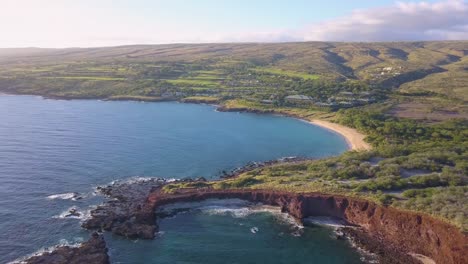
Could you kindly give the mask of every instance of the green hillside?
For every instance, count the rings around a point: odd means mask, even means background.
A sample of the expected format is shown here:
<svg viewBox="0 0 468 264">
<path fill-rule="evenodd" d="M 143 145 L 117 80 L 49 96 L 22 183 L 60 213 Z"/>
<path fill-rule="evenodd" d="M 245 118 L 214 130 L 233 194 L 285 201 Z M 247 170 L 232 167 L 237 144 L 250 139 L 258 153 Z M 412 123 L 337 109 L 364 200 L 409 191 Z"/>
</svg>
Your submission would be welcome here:
<svg viewBox="0 0 468 264">
<path fill-rule="evenodd" d="M 314 42 L 265 44 L 193 44 L 147 45 L 78 49 L 0 49 L 0 90 L 8 93 L 37 94 L 54 97 L 79 98 L 107 98 L 113 96 L 183 97 L 196 96 L 216 96 L 222 98 L 240 98 L 252 100 L 282 100 L 285 96 L 297 94 L 311 96 L 324 103 L 337 101 L 330 95 L 342 92 L 370 92 L 378 94 L 375 99 L 381 99 L 382 95 L 400 89 L 403 94 L 420 94 L 459 100 L 462 106 L 468 99 L 468 68 L 468 41 L 453 42 L 331 43 Z M 458 115 L 464 116 L 466 108 L 455 109 Z M 336 105 L 337 108 L 349 105 Z"/>
<path fill-rule="evenodd" d="M 207 187 L 214 188 L 264 188 L 293 191 L 317 191 L 365 197 L 391 206 L 429 213 L 452 222 L 464 230 L 468 230 L 467 188 L 468 162 L 468 41 L 446 42 L 339 43 L 308 42 L 303 43 L 251 44 L 195 44 L 149 45 L 77 49 L 0 49 L 0 92 L 19 94 L 34 94 L 57 98 L 96 98 L 114 100 L 139 100 L 146 101 L 179 100 L 187 102 L 220 104 L 224 109 L 282 113 L 304 119 L 325 119 L 355 128 L 367 135 L 366 141 L 374 147 L 370 152 L 348 152 L 338 157 L 290 164 L 282 164 L 249 171 L 237 178 L 196 184 L 185 183 L 166 186 L 169 192 L 179 188 Z"/>
</svg>

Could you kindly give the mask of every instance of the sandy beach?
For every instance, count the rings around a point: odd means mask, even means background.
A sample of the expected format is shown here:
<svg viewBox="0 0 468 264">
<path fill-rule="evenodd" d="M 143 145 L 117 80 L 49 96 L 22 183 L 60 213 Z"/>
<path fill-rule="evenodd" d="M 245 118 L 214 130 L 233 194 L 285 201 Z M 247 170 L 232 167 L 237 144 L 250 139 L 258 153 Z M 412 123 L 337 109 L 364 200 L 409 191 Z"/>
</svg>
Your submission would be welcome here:
<svg viewBox="0 0 468 264">
<path fill-rule="evenodd" d="M 436 264 L 436 262 L 432 259 L 426 256 L 419 254 L 414 253 L 410 253 L 408 254 L 415 258 L 419 260 L 420 261 L 422 262 L 420 263 L 427 264 Z"/>
<path fill-rule="evenodd" d="M 351 150 L 361 151 L 366 150 L 371 150 L 371 145 L 364 141 L 365 135 L 352 128 L 347 127 L 334 123 L 328 121 L 320 120 L 312 120 L 311 123 L 333 131 L 341 135 L 345 138 L 349 145 Z"/>
</svg>

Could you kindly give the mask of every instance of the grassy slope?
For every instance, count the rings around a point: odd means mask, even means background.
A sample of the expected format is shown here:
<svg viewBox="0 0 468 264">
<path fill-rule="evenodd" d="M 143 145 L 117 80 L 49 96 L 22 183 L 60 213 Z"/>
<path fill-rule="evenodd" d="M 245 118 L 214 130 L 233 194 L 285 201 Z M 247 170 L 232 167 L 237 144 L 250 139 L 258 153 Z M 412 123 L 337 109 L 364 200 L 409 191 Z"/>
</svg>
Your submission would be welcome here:
<svg viewBox="0 0 468 264">
<path fill-rule="evenodd" d="M 97 96 L 128 95 L 148 95 L 148 90 L 159 88 L 165 84 L 160 81 L 167 80 L 176 87 L 231 87 L 222 81 L 240 77 L 231 73 L 249 70 L 279 76 L 299 79 L 341 81 L 348 79 L 356 79 L 382 87 L 398 87 L 403 84 L 402 91 L 431 91 L 452 98 L 461 98 L 466 101 L 468 92 L 465 83 L 468 42 L 454 42 L 365 43 L 323 43 L 319 42 L 272 44 L 205 44 L 149 45 L 100 48 L 44 50 L 37 49 L 11 50 L 0 50 L 0 90 L 65 96 L 69 93 L 60 89 L 64 86 L 69 86 L 72 81 L 80 80 L 84 83 L 74 82 L 75 92 L 79 86 L 87 97 L 90 93 L 86 88 L 86 81 L 115 81 L 93 87 Z M 27 87 L 30 80 L 23 81 L 24 76 L 35 81 L 35 88 Z M 381 69 L 389 67 L 393 69 L 385 72 Z M 112 91 L 103 87 L 113 86 Z M 98 89 L 106 89 L 103 93 Z"/>
</svg>

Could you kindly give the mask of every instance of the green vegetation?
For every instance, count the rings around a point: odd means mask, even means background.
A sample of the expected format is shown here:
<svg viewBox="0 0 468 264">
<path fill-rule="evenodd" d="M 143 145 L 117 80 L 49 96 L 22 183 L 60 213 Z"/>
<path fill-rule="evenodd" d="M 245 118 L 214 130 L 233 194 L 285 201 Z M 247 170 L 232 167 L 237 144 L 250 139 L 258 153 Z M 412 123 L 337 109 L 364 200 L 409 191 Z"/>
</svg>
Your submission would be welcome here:
<svg viewBox="0 0 468 264">
<path fill-rule="evenodd" d="M 281 70 L 282 69 L 266 68 L 259 68 L 253 70 L 257 72 L 268 73 L 274 76 L 276 75 L 289 77 L 302 79 L 307 80 L 316 80 L 320 78 L 320 75 L 314 74 L 310 74 L 298 72 Z"/>
<path fill-rule="evenodd" d="M 100 76 L 102 77 L 94 76 L 57 76 L 53 77 L 40 77 L 52 80 L 59 79 L 78 80 L 86 80 L 105 81 L 121 81 L 126 79 L 124 78 L 110 77 Z"/>
<path fill-rule="evenodd" d="M 108 100 L 117 101 L 138 101 L 153 102 L 164 101 L 164 99 L 160 97 L 144 96 L 112 96 L 108 98 Z"/>
<path fill-rule="evenodd" d="M 468 231 L 468 198 L 467 194 L 468 156 L 468 73 L 466 65 L 468 61 L 468 42 L 464 41 L 445 42 L 337 43 L 225 44 L 129 46 L 94 49 L 46 50 L 33 49 L 22 52 L 0 52 L 0 92 L 20 94 L 36 94 L 50 97 L 71 98 L 95 98 L 115 100 L 139 100 L 148 101 L 179 100 L 187 102 L 218 104 L 227 109 L 286 114 L 305 119 L 327 119 L 356 129 L 367 135 L 366 139 L 374 148 L 370 152 L 347 152 L 340 156 L 325 159 L 286 164 L 279 164 L 246 172 L 236 178 L 210 182 L 184 182 L 165 186 L 165 191 L 172 192 L 187 188 L 214 188 L 219 189 L 238 188 L 271 189 L 295 192 L 308 192 L 313 191 L 363 197 L 386 205 L 428 213 L 448 220 Z"/>
<path fill-rule="evenodd" d="M 178 85 L 176 86 L 198 87 L 215 87 L 216 85 L 220 85 L 216 82 L 208 79 L 177 79 L 175 80 L 166 80 L 169 84 Z"/>
<path fill-rule="evenodd" d="M 208 96 L 193 96 L 191 97 L 185 97 L 183 100 L 184 102 L 195 103 L 215 104 L 216 104 L 220 102 L 220 98 Z"/>
<path fill-rule="evenodd" d="M 408 199 L 404 199 L 395 202 L 395 206 L 412 210 L 431 212 L 435 215 L 446 219 L 450 219 L 454 222 L 459 224 L 465 231 L 468 230 L 467 220 L 468 205 L 466 202 L 466 194 L 468 191 L 468 186 L 464 186 L 460 187 L 438 188 L 430 188 L 418 190 L 408 190 L 403 193 L 403 196 Z"/>
<path fill-rule="evenodd" d="M 272 189 L 293 192 L 308 192 L 313 191 L 363 197 L 377 202 L 396 207 L 424 212 L 447 219 L 463 229 L 468 231 L 468 198 L 465 194 L 468 187 L 468 120 L 453 120 L 435 124 L 424 124 L 413 120 L 401 119 L 381 114 L 375 109 L 351 109 L 339 111 L 335 117 L 336 121 L 358 129 L 368 134 L 367 140 L 375 147 L 372 151 L 362 152 L 347 152 L 341 156 L 318 160 L 275 165 L 247 172 L 236 178 L 212 182 L 207 187 L 218 189 L 246 188 L 261 189 Z M 173 184 L 165 190 L 172 191 L 177 190 L 177 184 Z"/>
<path fill-rule="evenodd" d="M 32 94 L 65 98 L 97 98 L 104 99 L 114 96 L 126 96 L 159 97 L 175 100 L 196 96 L 216 97 L 223 101 L 235 99 L 284 107 L 304 108 L 317 107 L 333 110 L 361 106 L 392 99 L 395 105 L 387 111 L 395 116 L 442 121 L 451 117 L 467 118 L 468 114 L 467 98 L 468 90 L 468 73 L 466 69 L 468 41 L 446 42 L 340 43 L 324 43 L 318 42 L 304 43 L 256 44 L 189 44 L 126 46 L 95 49 L 44 50 L 38 49 L 11 50 L 5 49 L 0 52 L 0 91 L 9 93 Z M 313 99 L 299 102 L 285 98 L 292 95 L 308 96 Z M 395 95 L 395 89 L 399 89 L 399 95 Z M 453 99 L 457 101 L 456 106 L 452 104 Z"/>
</svg>

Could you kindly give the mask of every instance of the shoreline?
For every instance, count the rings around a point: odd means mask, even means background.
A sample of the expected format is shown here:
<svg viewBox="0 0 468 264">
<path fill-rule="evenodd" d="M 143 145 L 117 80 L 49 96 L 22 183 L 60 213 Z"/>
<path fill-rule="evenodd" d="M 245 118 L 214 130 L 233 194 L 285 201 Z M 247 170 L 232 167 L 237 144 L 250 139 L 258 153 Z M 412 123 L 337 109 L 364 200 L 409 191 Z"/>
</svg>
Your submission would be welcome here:
<svg viewBox="0 0 468 264">
<path fill-rule="evenodd" d="M 274 110 L 265 111 L 261 110 L 244 108 L 229 108 L 222 105 L 193 100 L 188 101 L 184 101 L 184 99 L 167 99 L 149 100 L 141 98 L 137 99 L 130 96 L 129 97 L 115 98 L 72 98 L 57 96 L 49 96 L 30 94 L 13 94 L 0 92 L 0 95 L 15 95 L 38 96 L 44 99 L 59 100 L 94 100 L 111 101 L 148 102 L 152 103 L 167 102 L 175 102 L 187 104 L 197 104 L 210 105 L 215 107 L 216 111 L 225 112 L 243 112 L 261 114 L 270 114 L 293 118 L 297 119 L 322 128 L 340 135 L 344 138 L 348 146 L 348 150 L 355 151 L 367 151 L 372 149 L 371 145 L 364 141 L 365 135 L 352 128 L 328 121 L 319 119 L 314 119 L 310 120 L 306 118 L 289 114 Z"/>
<path fill-rule="evenodd" d="M 364 141 L 366 135 L 359 132 L 356 129 L 328 121 L 319 119 L 308 119 L 304 117 L 297 115 L 290 114 L 279 111 L 273 110 L 262 110 L 246 108 L 230 108 L 222 105 L 220 106 L 216 106 L 216 110 L 222 112 L 243 112 L 259 114 L 270 114 L 293 118 L 307 123 L 313 125 L 318 126 L 334 133 L 338 134 L 344 138 L 348 146 L 348 150 L 355 151 L 367 151 L 372 149 L 372 146 L 368 143 Z"/>
<path fill-rule="evenodd" d="M 364 151 L 371 150 L 372 148 L 369 143 L 364 141 L 365 135 L 352 128 L 348 127 L 338 124 L 323 120 L 315 119 L 311 121 L 306 121 L 309 123 L 321 127 L 338 134 L 342 136 L 346 141 L 350 149 L 356 151 Z"/>
</svg>

